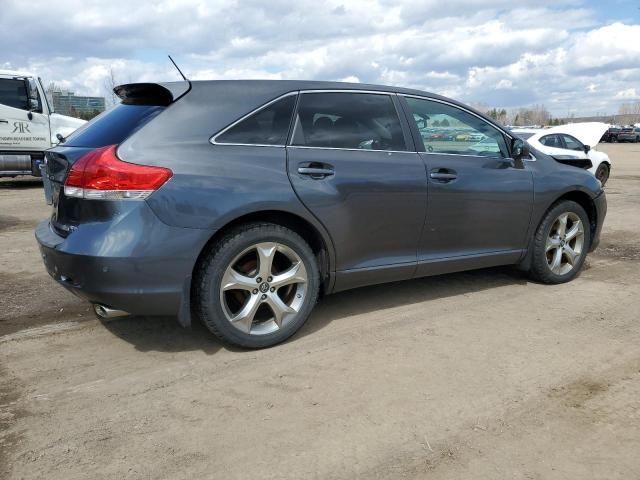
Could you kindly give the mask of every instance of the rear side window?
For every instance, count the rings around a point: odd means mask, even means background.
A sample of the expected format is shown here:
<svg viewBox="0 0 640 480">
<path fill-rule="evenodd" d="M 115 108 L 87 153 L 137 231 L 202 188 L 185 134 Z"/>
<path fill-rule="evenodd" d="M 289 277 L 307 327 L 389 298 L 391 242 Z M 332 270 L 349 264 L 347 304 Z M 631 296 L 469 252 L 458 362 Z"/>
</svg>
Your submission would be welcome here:
<svg viewBox="0 0 640 480">
<path fill-rule="evenodd" d="M 384 150 L 403 151 L 407 148 L 398 115 L 391 96 L 383 94 L 329 92 L 327 93 L 306 93 L 302 95 L 297 115 L 292 145 L 311 147 L 371 150 Z"/>
<path fill-rule="evenodd" d="M 285 146 L 296 98 L 296 94 L 292 94 L 271 103 L 223 131 L 214 137 L 214 143 L 221 144 L 263 145 L 272 146 Z"/>
<path fill-rule="evenodd" d="M 541 138 L 540 141 L 543 145 L 554 148 L 565 148 L 565 147 L 559 135 L 548 135 Z"/>
<path fill-rule="evenodd" d="M 24 110 L 28 110 L 28 95 L 25 81 L 20 79 L 0 79 L 0 103 L 11 107 Z"/>
<path fill-rule="evenodd" d="M 109 145 L 119 144 L 164 110 L 165 106 L 135 105 L 120 104 L 99 115 L 70 135 L 65 142 L 65 146 L 96 148 Z"/>
</svg>

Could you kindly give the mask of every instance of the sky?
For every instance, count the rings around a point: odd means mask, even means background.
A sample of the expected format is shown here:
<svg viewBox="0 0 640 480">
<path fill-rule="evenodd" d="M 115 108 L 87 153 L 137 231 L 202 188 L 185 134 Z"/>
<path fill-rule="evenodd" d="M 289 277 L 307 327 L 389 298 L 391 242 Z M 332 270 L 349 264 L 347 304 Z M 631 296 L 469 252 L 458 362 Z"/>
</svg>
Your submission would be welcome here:
<svg viewBox="0 0 640 480">
<path fill-rule="evenodd" d="M 554 116 L 617 113 L 620 103 L 640 100 L 640 0 L 351 0 L 345 1 L 285 0 L 159 0 L 152 2 L 129 0 L 0 0 L 0 69 L 25 70 L 39 74 L 47 85 L 50 81 L 77 94 L 106 95 L 110 70 L 118 83 L 178 80 L 179 76 L 165 56 L 170 53 L 190 79 L 219 79 L 252 78 L 339 80 L 409 87 L 442 94 L 465 102 L 509 109 L 543 103 Z"/>
</svg>

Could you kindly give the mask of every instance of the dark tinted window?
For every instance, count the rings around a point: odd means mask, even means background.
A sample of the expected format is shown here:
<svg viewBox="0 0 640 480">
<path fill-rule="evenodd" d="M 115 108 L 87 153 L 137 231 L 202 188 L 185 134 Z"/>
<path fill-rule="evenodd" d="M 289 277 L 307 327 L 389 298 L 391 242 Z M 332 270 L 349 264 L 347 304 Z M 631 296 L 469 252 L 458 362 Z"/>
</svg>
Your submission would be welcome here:
<svg viewBox="0 0 640 480">
<path fill-rule="evenodd" d="M 99 115 L 70 135 L 65 142 L 65 146 L 77 146 L 97 148 L 108 145 L 119 144 L 166 108 L 161 106 L 137 105 L 130 105 L 120 104 Z"/>
<path fill-rule="evenodd" d="M 390 96 L 382 94 L 350 93 L 306 93 L 301 97 L 293 140 L 294 145 L 314 147 L 342 148 L 372 150 L 390 150 L 403 151 L 407 149 L 397 112 Z"/>
<path fill-rule="evenodd" d="M 272 145 L 285 145 L 295 103 L 296 95 L 289 95 L 267 106 L 218 135 L 214 139 L 216 143 L 233 144 Z"/>
<path fill-rule="evenodd" d="M 28 98 L 26 86 L 24 80 L 18 79 L 0 79 L 0 103 L 11 107 L 26 110 L 28 109 Z"/>
<path fill-rule="evenodd" d="M 494 157 L 508 157 L 507 145 L 503 134 L 488 122 L 472 114 L 454 106 L 425 99 L 411 98 L 406 99 L 427 152 Z"/>
</svg>

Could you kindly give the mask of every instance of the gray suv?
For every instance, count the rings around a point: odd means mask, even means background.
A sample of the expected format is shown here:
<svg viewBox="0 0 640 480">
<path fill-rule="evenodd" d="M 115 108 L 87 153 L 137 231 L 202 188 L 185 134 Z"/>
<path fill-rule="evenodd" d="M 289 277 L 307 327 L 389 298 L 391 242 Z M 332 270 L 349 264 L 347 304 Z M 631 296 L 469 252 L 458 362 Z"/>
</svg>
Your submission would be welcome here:
<svg viewBox="0 0 640 480">
<path fill-rule="evenodd" d="M 46 154 L 45 188 L 52 207 L 51 218 L 38 225 L 36 235 L 47 270 L 64 287 L 93 303 L 99 315 L 175 315 L 185 327 L 196 317 L 225 342 L 252 348 L 271 346 L 290 337 L 305 323 L 320 295 L 373 284 L 514 263 L 544 283 L 568 282 L 580 271 L 588 251 L 596 248 L 606 211 L 606 198 L 598 181 L 585 170 L 560 163 L 536 151 L 485 116 L 456 101 L 421 91 L 372 85 L 297 81 L 201 81 L 189 83 L 123 85 L 115 89 L 122 103 L 88 123 Z"/>
</svg>

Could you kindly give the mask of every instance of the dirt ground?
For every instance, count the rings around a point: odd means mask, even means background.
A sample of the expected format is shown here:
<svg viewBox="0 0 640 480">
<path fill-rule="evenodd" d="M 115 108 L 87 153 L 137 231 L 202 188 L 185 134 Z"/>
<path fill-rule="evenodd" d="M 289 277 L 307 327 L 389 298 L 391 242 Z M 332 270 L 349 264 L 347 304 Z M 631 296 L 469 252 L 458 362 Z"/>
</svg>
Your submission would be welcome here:
<svg viewBox="0 0 640 480">
<path fill-rule="evenodd" d="M 39 183 L 24 181 L 0 183 L 0 479 L 150 478 L 155 479 L 223 478 L 228 479 L 334 479 L 419 478 L 442 479 L 638 479 L 640 468 L 640 144 L 602 145 L 615 164 L 607 189 L 609 209 L 600 248 L 589 257 L 587 268 L 576 281 L 560 286 L 540 286 L 509 267 L 429 278 L 344 292 L 323 300 L 303 330 L 288 343 L 264 351 L 243 351 L 226 348 L 200 326 L 184 331 L 172 318 L 97 320 L 82 302 L 56 285 L 44 272 L 33 236 L 34 225 L 48 214 Z"/>
</svg>

